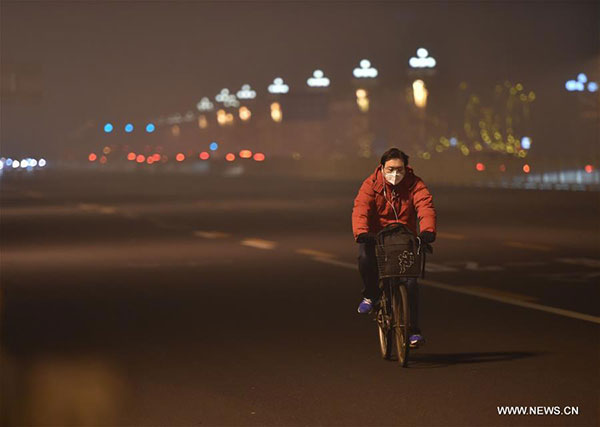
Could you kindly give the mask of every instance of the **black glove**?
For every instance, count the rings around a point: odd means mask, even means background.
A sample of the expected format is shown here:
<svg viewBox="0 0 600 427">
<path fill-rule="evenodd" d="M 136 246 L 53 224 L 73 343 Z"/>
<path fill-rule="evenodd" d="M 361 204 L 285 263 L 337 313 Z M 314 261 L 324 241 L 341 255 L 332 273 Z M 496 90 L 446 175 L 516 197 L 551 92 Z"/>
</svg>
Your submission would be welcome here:
<svg viewBox="0 0 600 427">
<path fill-rule="evenodd" d="M 374 243 L 376 242 L 376 238 L 375 234 L 371 233 L 362 233 L 357 236 L 356 242 L 359 243 Z"/>
<path fill-rule="evenodd" d="M 422 231 L 419 236 L 423 242 L 428 243 L 432 243 L 435 241 L 436 237 L 436 233 L 428 231 Z"/>
</svg>

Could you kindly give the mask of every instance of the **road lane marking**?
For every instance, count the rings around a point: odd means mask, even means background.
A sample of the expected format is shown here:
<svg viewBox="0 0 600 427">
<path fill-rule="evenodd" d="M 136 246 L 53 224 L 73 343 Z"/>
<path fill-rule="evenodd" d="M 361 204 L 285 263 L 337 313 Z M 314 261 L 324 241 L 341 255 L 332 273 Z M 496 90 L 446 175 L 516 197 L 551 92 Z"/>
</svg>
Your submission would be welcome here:
<svg viewBox="0 0 600 427">
<path fill-rule="evenodd" d="M 466 270 L 475 271 L 500 271 L 504 270 L 504 268 L 500 266 L 493 265 L 485 266 L 479 266 L 479 263 L 473 261 L 469 261 L 465 264 L 465 268 Z"/>
<path fill-rule="evenodd" d="M 89 203 L 81 203 L 77 205 L 77 209 L 87 212 L 92 212 L 104 214 L 112 214 L 116 213 L 117 209 L 115 207 Z"/>
<path fill-rule="evenodd" d="M 522 249 L 526 249 L 539 251 L 548 252 L 554 250 L 554 248 L 548 246 L 528 243 L 515 241 L 506 241 L 503 245 L 510 247 Z"/>
<path fill-rule="evenodd" d="M 583 320 L 595 323 L 600 324 L 600 317 L 595 316 L 564 309 L 544 305 L 537 303 L 525 301 L 506 296 L 494 295 L 487 292 L 483 292 L 479 290 L 459 287 L 431 280 L 422 279 L 420 282 L 428 286 L 453 292 L 465 294 L 518 306 L 555 314 L 580 320 Z"/>
<path fill-rule="evenodd" d="M 306 255 L 319 258 L 331 258 L 335 257 L 334 255 L 329 253 L 311 249 L 301 248 L 303 249 L 297 249 L 295 252 L 299 254 Z"/>
<path fill-rule="evenodd" d="M 240 242 L 241 245 L 262 249 L 267 250 L 271 250 L 275 248 L 277 244 L 273 241 L 269 241 L 260 239 L 245 239 Z"/>
<path fill-rule="evenodd" d="M 555 260 L 558 262 L 575 265 L 579 265 L 594 268 L 600 268 L 600 260 L 588 258 L 559 258 Z"/>
<path fill-rule="evenodd" d="M 460 270 L 459 269 L 445 265 L 428 262 L 426 262 L 425 269 L 426 272 L 457 272 Z"/>
<path fill-rule="evenodd" d="M 217 231 L 209 231 L 197 230 L 193 232 L 193 235 L 204 238 L 211 239 L 225 238 L 231 236 L 229 235 L 231 234 Z"/>
<path fill-rule="evenodd" d="M 467 239 L 466 238 L 466 236 L 461 234 L 450 233 L 442 232 L 438 232 L 437 234 L 436 232 L 436 237 L 444 239 L 461 240 Z"/>
<path fill-rule="evenodd" d="M 537 297 L 516 293 L 500 290 L 493 288 L 482 287 L 478 286 L 470 285 L 463 288 L 465 288 L 481 292 L 485 294 L 500 296 L 522 301 L 536 301 L 539 299 Z"/>
<path fill-rule="evenodd" d="M 533 267 L 544 266 L 548 264 L 547 262 L 539 261 L 524 261 L 520 262 L 508 262 L 504 264 L 505 266 L 512 267 Z"/>
<path fill-rule="evenodd" d="M 483 291 L 479 289 L 472 289 L 460 287 L 426 279 L 419 279 L 419 283 L 428 286 L 452 292 L 474 296 L 499 302 L 531 309 L 546 312 L 580 320 L 588 321 L 593 323 L 600 324 L 600 317 L 595 316 L 559 308 L 548 306 L 533 302 L 525 301 L 509 296 L 493 294 L 488 291 Z M 357 270 L 357 266 L 350 263 L 324 258 L 312 258 L 316 261 L 351 269 Z"/>
</svg>

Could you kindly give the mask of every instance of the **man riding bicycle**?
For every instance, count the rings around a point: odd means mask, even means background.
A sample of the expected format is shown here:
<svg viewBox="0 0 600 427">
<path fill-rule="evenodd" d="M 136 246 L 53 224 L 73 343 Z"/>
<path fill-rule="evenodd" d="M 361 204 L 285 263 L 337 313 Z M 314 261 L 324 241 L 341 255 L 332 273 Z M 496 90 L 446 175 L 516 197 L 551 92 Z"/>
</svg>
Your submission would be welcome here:
<svg viewBox="0 0 600 427">
<path fill-rule="evenodd" d="M 432 196 L 423 181 L 415 175 L 408 165 L 409 156 L 397 148 L 391 148 L 382 155 L 380 164 L 372 174 L 364 180 L 354 201 L 352 216 L 352 224 L 354 237 L 359 246 L 358 265 L 364 286 L 362 290 L 363 299 L 358 308 L 358 314 L 369 314 L 379 300 L 380 294 L 378 272 L 375 251 L 375 234 L 389 224 L 398 222 L 406 225 L 417 236 L 417 217 L 419 225 L 419 236 L 425 243 L 432 243 L 436 236 L 436 214 Z M 423 340 L 418 324 L 418 285 L 416 279 L 411 278 L 406 280 L 410 305 L 411 329 L 410 346 L 418 346 Z"/>
</svg>

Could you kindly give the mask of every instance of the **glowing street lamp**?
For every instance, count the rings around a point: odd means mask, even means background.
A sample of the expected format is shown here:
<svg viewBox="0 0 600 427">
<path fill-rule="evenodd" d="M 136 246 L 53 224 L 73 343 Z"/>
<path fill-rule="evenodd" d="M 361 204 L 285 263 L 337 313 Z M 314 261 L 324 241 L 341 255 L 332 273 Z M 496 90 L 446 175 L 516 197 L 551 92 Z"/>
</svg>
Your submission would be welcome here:
<svg viewBox="0 0 600 427">
<path fill-rule="evenodd" d="M 213 111 L 214 109 L 214 105 L 210 100 L 208 97 L 203 97 L 197 104 L 196 106 L 198 111 L 202 112 Z"/>
<path fill-rule="evenodd" d="M 239 108 L 239 116 L 242 121 L 248 121 L 251 117 L 252 113 L 251 112 L 247 107 L 243 106 Z"/>
<path fill-rule="evenodd" d="M 330 84 L 330 79 L 324 76 L 324 74 L 322 70 L 318 69 L 313 72 L 313 76 L 307 79 L 307 85 L 310 87 L 328 87 Z"/>
<path fill-rule="evenodd" d="M 411 68 L 434 68 L 436 65 L 436 61 L 433 57 L 429 56 L 429 52 L 424 48 L 418 48 L 417 51 L 417 56 L 409 58 L 409 64 Z"/>
<path fill-rule="evenodd" d="M 371 62 L 366 59 L 360 60 L 360 67 L 354 68 L 353 72 L 354 78 L 373 78 L 377 77 L 378 73 L 377 69 L 371 66 Z"/>
<path fill-rule="evenodd" d="M 586 88 L 586 82 L 587 84 L 587 90 L 590 92 L 594 92 L 598 91 L 598 83 L 596 82 L 588 81 L 588 77 L 583 73 L 579 73 L 576 80 L 569 80 L 565 83 L 565 87 L 567 91 L 578 91 L 583 92 Z"/>
<path fill-rule="evenodd" d="M 220 93 L 215 96 L 215 100 L 220 103 L 221 103 L 226 107 L 239 107 L 240 104 L 235 95 L 230 93 L 228 89 L 227 88 L 223 88 Z"/>
<path fill-rule="evenodd" d="M 256 98 L 256 91 L 252 90 L 249 84 L 244 84 L 241 89 L 237 92 L 237 98 L 247 100 Z"/>
<path fill-rule="evenodd" d="M 271 116 L 273 121 L 276 122 L 281 122 L 282 120 L 282 113 L 280 104 L 277 102 L 275 102 L 271 104 Z"/>
<path fill-rule="evenodd" d="M 268 86 L 268 89 L 269 93 L 274 94 L 284 94 L 289 92 L 289 87 L 288 85 L 284 83 L 283 79 L 279 77 L 278 77 L 274 79 L 273 83 Z"/>
<path fill-rule="evenodd" d="M 367 91 L 363 89 L 360 89 L 356 90 L 356 95 L 357 99 L 356 101 L 360 111 L 363 112 L 368 112 L 369 110 L 369 101 Z"/>
<path fill-rule="evenodd" d="M 413 89 L 413 93 L 414 101 L 415 105 L 419 108 L 425 108 L 427 103 L 428 90 L 426 89 L 425 84 L 422 80 L 419 79 L 414 81 L 412 85 Z"/>
</svg>

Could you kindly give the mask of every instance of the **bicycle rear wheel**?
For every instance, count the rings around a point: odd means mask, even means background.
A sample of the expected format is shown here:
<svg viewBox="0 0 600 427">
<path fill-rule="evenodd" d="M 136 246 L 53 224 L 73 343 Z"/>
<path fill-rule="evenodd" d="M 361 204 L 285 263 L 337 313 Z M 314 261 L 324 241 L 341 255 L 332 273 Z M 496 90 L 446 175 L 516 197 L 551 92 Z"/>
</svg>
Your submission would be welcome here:
<svg viewBox="0 0 600 427">
<path fill-rule="evenodd" d="M 409 331 L 410 313 L 407 288 L 403 283 L 397 285 L 392 287 L 392 298 L 393 328 L 396 348 L 398 357 L 398 361 L 402 367 L 406 367 L 408 362 L 410 343 Z"/>
<path fill-rule="evenodd" d="M 386 291 L 384 291 L 381 297 L 379 306 L 376 313 L 376 321 L 378 326 L 378 330 L 381 354 L 384 359 L 388 360 L 392 357 L 394 342 L 394 331 L 392 327 L 392 316 L 391 301 Z"/>
</svg>

